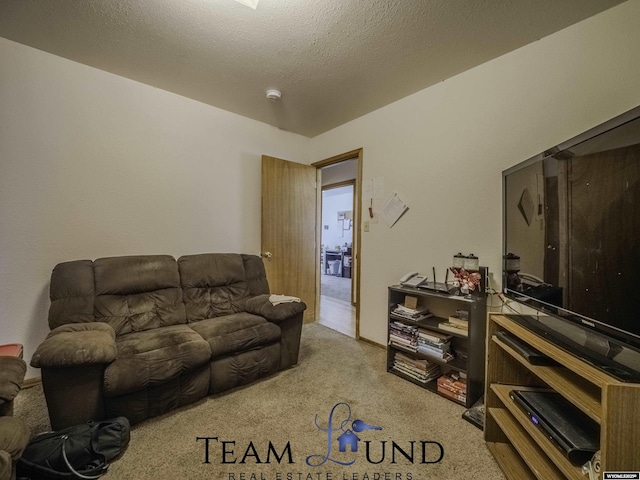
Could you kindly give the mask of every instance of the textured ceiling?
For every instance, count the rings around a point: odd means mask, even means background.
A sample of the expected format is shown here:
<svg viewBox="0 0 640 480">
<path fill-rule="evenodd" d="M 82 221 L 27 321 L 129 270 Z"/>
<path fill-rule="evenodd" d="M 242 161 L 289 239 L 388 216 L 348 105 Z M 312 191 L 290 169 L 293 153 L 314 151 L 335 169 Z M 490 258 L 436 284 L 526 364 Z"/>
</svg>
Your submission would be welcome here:
<svg viewBox="0 0 640 480">
<path fill-rule="evenodd" d="M 312 137 L 408 95 L 520 47 L 623 2 L 613 0 L 261 0 L 255 10 L 231 0 L 0 0 L 0 35 L 5 38 L 144 83 L 291 131 Z M 282 100 L 275 104 L 264 97 L 267 87 L 282 90 Z"/>
</svg>

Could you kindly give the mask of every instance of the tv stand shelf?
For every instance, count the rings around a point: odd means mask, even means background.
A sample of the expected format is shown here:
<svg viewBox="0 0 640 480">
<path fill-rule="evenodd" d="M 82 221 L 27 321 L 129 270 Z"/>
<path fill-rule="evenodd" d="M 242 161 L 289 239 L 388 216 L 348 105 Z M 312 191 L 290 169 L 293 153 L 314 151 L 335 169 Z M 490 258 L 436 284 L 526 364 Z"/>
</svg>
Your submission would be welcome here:
<svg viewBox="0 0 640 480">
<path fill-rule="evenodd" d="M 509 393 L 513 389 L 523 389 L 543 387 L 555 390 L 599 424 L 600 432 L 601 471 L 640 471 L 640 456 L 636 447 L 640 442 L 640 384 L 620 381 L 523 327 L 506 316 L 492 313 L 489 317 L 486 373 L 487 377 L 485 441 L 508 479 L 530 478 L 535 479 L 586 479 L 580 466 L 573 465 L 530 420 L 511 399 Z M 557 365 L 532 365 L 525 358 L 495 335 L 500 331 L 507 331 L 557 362 Z"/>
</svg>

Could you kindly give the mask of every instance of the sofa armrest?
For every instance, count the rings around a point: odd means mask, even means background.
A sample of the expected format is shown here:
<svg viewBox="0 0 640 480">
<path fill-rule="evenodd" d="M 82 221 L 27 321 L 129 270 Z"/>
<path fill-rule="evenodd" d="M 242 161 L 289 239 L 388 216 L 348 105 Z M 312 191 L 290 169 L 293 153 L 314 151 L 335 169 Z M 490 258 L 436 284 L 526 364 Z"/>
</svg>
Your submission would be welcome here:
<svg viewBox="0 0 640 480">
<path fill-rule="evenodd" d="M 13 461 L 11 455 L 7 452 L 1 449 L 0 450 L 0 478 L 4 479 L 7 478 L 7 479 L 11 478 L 12 472 L 12 463 Z"/>
<path fill-rule="evenodd" d="M 22 359 L 18 357 L 0 356 L 0 406 L 10 402 L 13 400 L 20 390 L 23 382 L 26 371 L 26 363 Z"/>
<path fill-rule="evenodd" d="M 9 456 L 8 460 L 5 456 L 7 462 L 11 467 L 11 461 L 16 460 L 21 456 L 30 438 L 30 430 L 26 425 L 22 418 L 12 417 L 0 417 L 0 451 L 5 451 Z M 0 476 L 0 478 L 10 478 Z"/>
<path fill-rule="evenodd" d="M 252 313 L 261 316 L 267 320 L 276 324 L 281 328 L 281 340 L 280 342 L 281 354 L 280 369 L 285 369 L 297 364 L 300 345 L 303 314 L 307 307 L 304 302 L 296 302 L 284 303 L 273 305 L 269 299 L 270 295 L 264 294 L 248 299 L 245 305 L 245 309 L 248 313 Z"/>
<path fill-rule="evenodd" d="M 276 305 L 274 305 L 270 302 L 268 293 L 248 299 L 245 305 L 246 312 L 261 316 L 274 323 L 279 323 L 297 315 L 306 310 L 306 305 L 303 301 L 297 302 L 283 303 Z"/>
<path fill-rule="evenodd" d="M 42 370 L 42 381 L 52 429 L 58 430 L 94 419 L 106 418 L 103 394 L 103 382 L 105 367 L 116 359 L 117 351 L 115 340 L 115 333 L 112 327 L 102 322 L 87 322 L 62 325 L 52 330 L 33 355 L 31 365 Z"/>
<path fill-rule="evenodd" d="M 38 347 L 31 360 L 31 366 L 38 368 L 57 367 L 66 367 L 97 364 L 108 364 L 115 360 L 117 353 L 115 338 L 115 333 L 112 327 L 105 323 L 99 322 L 88 322 L 63 325 L 52 330 L 44 341 Z"/>
</svg>

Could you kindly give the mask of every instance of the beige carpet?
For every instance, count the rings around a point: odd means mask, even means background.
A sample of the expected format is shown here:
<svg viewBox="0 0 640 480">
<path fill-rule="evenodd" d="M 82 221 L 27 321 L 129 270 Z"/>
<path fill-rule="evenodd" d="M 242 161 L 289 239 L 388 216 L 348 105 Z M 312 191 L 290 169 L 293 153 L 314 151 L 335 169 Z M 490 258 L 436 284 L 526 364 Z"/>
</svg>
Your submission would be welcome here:
<svg viewBox="0 0 640 480">
<path fill-rule="evenodd" d="M 133 426 L 130 444 L 124 455 L 112 464 L 105 479 L 137 479 L 316 480 L 411 480 L 472 478 L 478 480 L 504 478 L 483 442 L 482 431 L 461 419 L 462 407 L 386 372 L 386 354 L 382 349 L 357 341 L 317 324 L 304 325 L 299 365 L 249 386 L 203 400 L 195 404 Z M 42 390 L 39 386 L 21 392 L 16 402 L 16 414 L 24 418 L 35 432 L 48 430 L 48 420 Z M 339 452 L 338 436 L 350 429 L 356 419 L 383 429 L 356 431 L 358 451 Z M 329 434 L 313 424 L 316 417 L 318 425 L 326 430 L 332 406 L 342 402 L 349 405 L 351 413 L 344 404 L 335 409 L 331 437 L 331 453 L 327 455 Z M 210 440 L 209 463 L 205 463 L 205 440 L 197 441 L 195 437 L 217 437 L 218 441 Z M 422 463 L 423 444 L 426 461 L 434 462 L 440 458 L 439 443 L 445 455 L 436 463 Z M 311 461 L 314 465 L 329 457 L 321 466 L 308 466 L 305 460 L 311 455 Z M 414 460 L 409 460 L 395 447 L 394 443 Z M 333 462 L 355 462 L 347 467 Z"/>
</svg>

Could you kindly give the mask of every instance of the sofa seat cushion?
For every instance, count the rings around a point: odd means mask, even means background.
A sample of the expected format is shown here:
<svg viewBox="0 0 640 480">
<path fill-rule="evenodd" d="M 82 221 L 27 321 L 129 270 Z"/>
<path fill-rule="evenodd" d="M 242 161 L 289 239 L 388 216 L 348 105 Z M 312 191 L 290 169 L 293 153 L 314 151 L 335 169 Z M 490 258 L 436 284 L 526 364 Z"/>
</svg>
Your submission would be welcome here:
<svg viewBox="0 0 640 480">
<path fill-rule="evenodd" d="M 164 383 L 209 361 L 211 357 L 210 345 L 203 338 L 186 325 L 174 325 L 118 336 L 116 340 L 118 354 L 116 360 L 106 368 L 104 376 L 104 390 L 106 396 L 114 396 L 137 391 L 152 386 Z"/>
<path fill-rule="evenodd" d="M 237 313 L 230 315 L 208 319 L 189 324 L 191 328 L 207 340 L 210 346 L 212 358 L 232 354 L 243 352 L 276 342 L 280 339 L 281 331 L 279 327 L 259 316 L 247 313 Z"/>
</svg>

